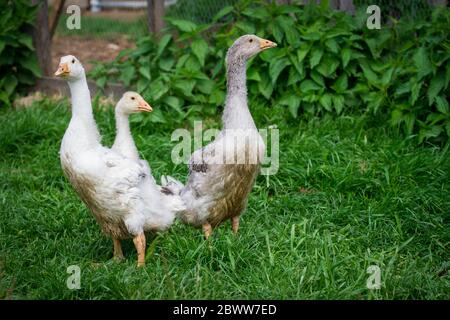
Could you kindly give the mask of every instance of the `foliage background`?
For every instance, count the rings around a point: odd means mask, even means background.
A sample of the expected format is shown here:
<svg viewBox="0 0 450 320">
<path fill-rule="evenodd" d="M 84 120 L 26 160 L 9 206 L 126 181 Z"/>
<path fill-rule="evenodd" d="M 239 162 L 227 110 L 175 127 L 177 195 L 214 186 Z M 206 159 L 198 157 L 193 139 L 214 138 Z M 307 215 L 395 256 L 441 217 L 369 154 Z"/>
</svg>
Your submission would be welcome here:
<svg viewBox="0 0 450 320">
<path fill-rule="evenodd" d="M 367 14 L 362 9 L 355 17 L 328 9 L 325 0 L 322 5 L 296 6 L 269 4 L 264 1 L 241 1 L 232 6 L 225 6 L 209 24 L 197 24 L 191 21 L 172 18 L 166 18 L 169 26 L 159 40 L 148 36 L 139 40 L 137 50 L 124 50 L 112 64 L 98 66 L 91 75 L 101 87 L 114 78 L 127 86 L 134 86 L 155 104 L 165 107 L 161 110 L 170 110 L 177 120 L 181 122 L 199 115 L 214 115 L 223 104 L 225 95 L 225 74 L 224 59 L 227 49 L 238 36 L 253 33 L 278 42 L 278 48 L 264 52 L 248 64 L 248 89 L 252 104 L 262 104 L 271 107 L 281 105 L 288 111 L 287 117 L 297 118 L 299 114 L 305 115 L 380 113 L 390 115 L 387 119 L 392 125 L 401 127 L 406 136 L 416 134 L 419 142 L 430 139 L 437 143 L 445 143 L 450 133 L 450 117 L 448 101 L 450 74 L 450 45 L 448 33 L 450 14 L 448 9 L 437 9 L 426 20 L 391 20 L 391 26 L 385 26 L 380 30 L 369 30 L 366 26 Z M 159 113 L 152 121 L 165 122 L 163 113 Z"/>
<path fill-rule="evenodd" d="M 30 6 L 30 1 L 24 0 L 11 1 L 0 1 L 0 10 L 1 14 L 0 19 L 0 106 L 3 105 L 9 106 L 18 92 L 25 92 L 26 88 L 34 83 L 34 78 L 40 75 L 39 67 L 34 52 L 30 31 L 34 21 L 36 11 L 36 7 Z"/>
</svg>

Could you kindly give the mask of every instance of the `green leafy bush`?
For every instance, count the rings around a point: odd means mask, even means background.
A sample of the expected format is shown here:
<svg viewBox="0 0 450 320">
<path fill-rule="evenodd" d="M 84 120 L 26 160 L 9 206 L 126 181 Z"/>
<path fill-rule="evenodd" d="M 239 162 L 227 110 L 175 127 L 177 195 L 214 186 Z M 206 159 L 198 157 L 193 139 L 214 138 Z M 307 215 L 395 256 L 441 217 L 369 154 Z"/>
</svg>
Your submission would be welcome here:
<svg viewBox="0 0 450 320">
<path fill-rule="evenodd" d="M 0 10 L 1 14 L 0 23 L 0 103 L 9 106 L 17 92 L 25 86 L 33 84 L 35 76 L 39 76 L 40 73 L 33 47 L 31 36 L 26 32 L 32 24 L 36 13 L 36 7 L 31 7 L 28 0 L 8 1 L 0 1 Z"/>
<path fill-rule="evenodd" d="M 165 105 L 180 121 L 200 114 L 204 115 L 215 114 L 218 107 L 223 105 L 225 94 L 225 73 L 224 60 L 227 48 L 241 35 L 251 33 L 276 41 L 278 48 L 265 51 L 250 61 L 248 72 L 248 87 L 251 104 L 285 107 L 294 119 L 300 114 L 322 115 L 329 113 L 337 115 L 348 113 L 389 114 L 392 125 L 399 125 L 408 134 L 418 133 L 419 140 L 430 138 L 446 141 L 450 133 L 450 115 L 447 101 L 450 63 L 448 29 L 450 15 L 447 9 L 435 11 L 430 22 L 421 21 L 414 24 L 394 21 L 392 27 L 384 27 L 380 30 L 370 30 L 366 28 L 367 14 L 363 13 L 353 17 L 344 13 L 330 10 L 325 0 L 321 5 L 300 6 L 280 5 L 265 2 L 242 1 L 233 6 L 225 7 L 215 16 L 212 23 L 199 25 L 190 21 L 168 18 L 169 27 L 159 40 L 149 37 L 139 40 L 136 50 L 124 50 L 111 65 L 99 65 L 92 74 L 101 86 L 114 79 L 128 86 L 134 86 L 156 105 Z M 160 113 L 152 121 L 164 121 L 164 115 Z"/>
</svg>

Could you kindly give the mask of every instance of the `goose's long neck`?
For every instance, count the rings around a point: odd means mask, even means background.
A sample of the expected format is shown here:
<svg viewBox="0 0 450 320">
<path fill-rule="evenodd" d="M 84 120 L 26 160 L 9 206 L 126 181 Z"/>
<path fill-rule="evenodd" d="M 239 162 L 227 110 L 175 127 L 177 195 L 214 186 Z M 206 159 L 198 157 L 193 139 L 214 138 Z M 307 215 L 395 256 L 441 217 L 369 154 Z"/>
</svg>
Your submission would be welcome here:
<svg viewBox="0 0 450 320">
<path fill-rule="evenodd" d="M 128 115 L 120 111 L 119 112 L 117 107 L 116 110 L 115 116 L 116 122 L 116 137 L 112 148 L 120 153 L 124 156 L 133 160 L 138 161 L 139 159 L 139 155 L 132 136 L 131 134 Z"/>
<path fill-rule="evenodd" d="M 254 129 L 256 128 L 252 117 L 248 108 L 247 99 L 246 72 L 246 60 L 239 57 L 230 57 L 227 61 L 227 91 L 226 102 L 223 117 L 222 116 L 224 129 Z"/>
<path fill-rule="evenodd" d="M 93 114 L 89 89 L 85 76 L 83 78 L 73 81 L 69 81 L 69 86 L 71 94 L 72 112 L 72 118 L 68 129 L 75 133 L 76 141 L 80 146 L 89 147 L 100 145 L 100 136 Z"/>
</svg>

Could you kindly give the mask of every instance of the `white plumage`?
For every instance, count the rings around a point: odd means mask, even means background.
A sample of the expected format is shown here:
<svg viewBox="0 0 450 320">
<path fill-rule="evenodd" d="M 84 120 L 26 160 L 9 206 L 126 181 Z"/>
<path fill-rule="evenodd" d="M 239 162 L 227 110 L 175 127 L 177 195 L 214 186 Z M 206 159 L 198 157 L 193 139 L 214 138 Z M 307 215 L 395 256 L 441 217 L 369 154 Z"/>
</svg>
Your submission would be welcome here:
<svg viewBox="0 0 450 320">
<path fill-rule="evenodd" d="M 116 241 L 132 236 L 138 253 L 138 265 L 143 265 L 145 260 L 145 238 L 144 231 L 166 230 L 174 220 L 175 211 L 167 206 L 159 189 L 151 175 L 148 167 L 141 162 L 130 159 L 115 151 L 102 146 L 100 142 L 100 136 L 92 112 L 91 101 L 84 70 L 80 62 L 73 56 L 65 56 L 61 58 L 59 69 L 55 74 L 66 78 L 70 87 L 72 107 L 72 118 L 62 140 L 60 152 L 60 157 L 62 168 L 80 197 L 87 205 L 99 223 L 103 231 L 113 237 L 115 248 L 115 255 L 122 252 L 116 252 Z"/>
</svg>

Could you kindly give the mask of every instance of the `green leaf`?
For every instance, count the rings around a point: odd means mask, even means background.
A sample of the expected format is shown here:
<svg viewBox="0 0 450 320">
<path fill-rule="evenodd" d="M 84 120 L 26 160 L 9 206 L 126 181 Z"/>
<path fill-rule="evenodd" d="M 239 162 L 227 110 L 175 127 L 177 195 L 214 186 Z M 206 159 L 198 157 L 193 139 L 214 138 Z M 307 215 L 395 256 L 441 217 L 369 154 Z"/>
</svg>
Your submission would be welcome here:
<svg viewBox="0 0 450 320">
<path fill-rule="evenodd" d="M 343 96 L 335 95 L 333 97 L 333 104 L 335 109 L 338 115 L 339 114 L 340 114 L 344 107 L 344 101 L 345 101 Z"/>
<path fill-rule="evenodd" d="M 160 57 L 164 50 L 166 48 L 172 37 L 172 35 L 170 34 L 165 34 L 160 40 L 158 46 L 157 54 L 156 56 L 157 58 Z"/>
<path fill-rule="evenodd" d="M 281 43 L 283 39 L 284 35 L 282 28 L 276 23 L 271 23 L 270 25 L 272 32 L 273 35 L 277 43 Z"/>
<path fill-rule="evenodd" d="M 310 65 L 311 69 L 318 65 L 323 55 L 323 50 L 322 48 L 314 47 L 313 48 L 311 51 L 310 60 Z"/>
<path fill-rule="evenodd" d="M 196 81 L 191 79 L 187 80 L 188 79 L 179 79 L 175 81 L 174 86 L 174 87 L 180 91 L 185 95 L 188 96 L 192 95 L 192 91 L 196 83 Z"/>
<path fill-rule="evenodd" d="M 326 77 L 330 77 L 333 73 L 334 74 L 339 65 L 339 60 L 338 60 L 332 57 L 326 56 L 325 56 L 321 63 L 316 69 L 321 74 Z"/>
<path fill-rule="evenodd" d="M 269 100 L 272 94 L 273 90 L 273 86 L 268 76 L 264 75 L 261 76 L 261 80 L 262 81 L 258 82 L 258 88 L 260 93 L 263 94 L 264 97 Z"/>
<path fill-rule="evenodd" d="M 196 24 L 192 22 L 187 20 L 178 19 L 174 19 L 170 18 L 172 19 L 168 19 L 168 22 L 174 26 L 178 29 L 183 32 L 191 32 L 195 30 L 196 30 L 197 26 Z"/>
<path fill-rule="evenodd" d="M 289 74 L 288 81 L 287 85 L 290 86 L 302 80 L 304 78 L 294 69 L 296 68 L 290 68 L 289 70 Z"/>
<path fill-rule="evenodd" d="M 156 81 L 154 81 L 152 82 L 149 87 L 149 96 L 151 97 L 152 101 L 156 101 L 160 99 L 169 89 L 167 85 L 160 79 Z"/>
<path fill-rule="evenodd" d="M 6 106 L 10 106 L 11 105 L 10 96 L 4 91 L 0 91 L 0 101 L 4 103 Z"/>
<path fill-rule="evenodd" d="M 216 106 L 219 106 L 223 104 L 225 100 L 225 92 L 223 92 L 223 91 L 215 88 L 209 97 L 209 103 L 210 103 Z"/>
<path fill-rule="evenodd" d="M 323 76 L 321 74 L 314 70 L 312 70 L 310 74 L 310 76 L 316 83 L 322 87 L 325 87 L 325 84 Z"/>
<path fill-rule="evenodd" d="M 410 101 L 411 105 L 415 105 L 415 103 L 417 100 L 420 94 L 420 92 L 422 85 L 423 82 L 417 82 L 417 80 L 413 78 L 411 78 L 410 83 L 412 83 L 411 86 L 411 92 Z"/>
<path fill-rule="evenodd" d="M 339 46 L 336 40 L 334 39 L 329 39 L 325 41 L 325 46 L 332 52 L 337 54 L 339 51 Z"/>
<path fill-rule="evenodd" d="M 199 60 L 195 56 L 191 55 L 186 61 L 184 65 L 184 69 L 187 70 L 192 74 L 196 72 L 200 72 L 202 67 Z"/>
<path fill-rule="evenodd" d="M 255 68 L 249 68 L 247 72 L 247 78 L 248 80 L 261 81 L 261 78 L 259 73 L 257 69 Z"/>
<path fill-rule="evenodd" d="M 364 99 L 367 103 L 368 101 L 367 108 L 375 113 L 377 112 L 383 103 L 384 101 L 384 97 L 382 93 L 381 92 L 373 91 L 369 93 L 364 97 Z"/>
<path fill-rule="evenodd" d="M 445 78 L 441 73 L 437 73 L 432 79 L 430 83 L 430 85 L 427 92 L 429 106 L 433 103 L 434 99 L 439 93 L 444 86 L 445 84 Z"/>
<path fill-rule="evenodd" d="M 383 75 L 380 82 L 385 86 L 386 86 L 391 83 L 392 77 L 394 73 L 394 68 L 392 67 L 383 72 Z"/>
<path fill-rule="evenodd" d="M 420 47 L 416 52 L 413 57 L 413 61 L 417 69 L 418 74 L 418 78 L 420 79 L 424 76 L 429 74 L 432 70 L 432 66 L 428 56 L 428 53 L 425 47 Z"/>
<path fill-rule="evenodd" d="M 270 16 L 270 15 L 266 8 L 268 7 L 259 6 L 261 7 L 248 8 L 243 11 L 242 14 L 250 17 L 256 19 L 260 20 L 264 20 L 271 17 Z"/>
<path fill-rule="evenodd" d="M 139 68 L 139 73 L 146 78 L 146 79 L 151 80 L 151 77 L 149 68 L 143 66 Z"/>
<path fill-rule="evenodd" d="M 395 95 L 399 96 L 404 94 L 410 92 L 411 88 L 411 81 L 407 82 L 406 82 L 399 84 L 395 91 Z"/>
<path fill-rule="evenodd" d="M 191 45 L 192 51 L 194 54 L 198 59 L 202 67 L 203 65 L 204 67 L 205 60 L 208 50 L 208 45 L 205 40 L 201 39 L 195 39 L 197 40 L 193 41 Z"/>
<path fill-rule="evenodd" d="M 171 96 L 166 96 L 163 100 L 163 102 L 172 108 L 181 113 L 182 112 L 181 108 L 183 104 L 183 100 L 177 97 Z"/>
<path fill-rule="evenodd" d="M 213 17 L 212 21 L 215 22 L 219 21 L 222 18 L 230 13 L 234 10 L 234 7 L 232 6 L 227 6 L 223 8 Z"/>
<path fill-rule="evenodd" d="M 315 91 L 320 89 L 321 87 L 313 81 L 309 79 L 307 79 L 303 81 L 302 82 L 300 85 L 300 90 L 303 92 Z"/>
<path fill-rule="evenodd" d="M 317 32 L 310 32 L 303 35 L 302 36 L 303 39 L 309 41 L 313 41 L 320 40 L 321 38 L 321 33 Z"/>
<path fill-rule="evenodd" d="M 247 21 L 238 21 L 235 25 L 237 28 L 248 34 L 253 34 L 256 32 L 255 25 Z"/>
<path fill-rule="evenodd" d="M 177 68 L 178 70 L 182 68 L 186 63 L 186 62 L 191 56 L 190 54 L 186 54 L 182 56 L 178 59 L 176 66 L 176 70 Z"/>
<path fill-rule="evenodd" d="M 420 130 L 419 133 L 419 142 L 422 143 L 424 139 L 437 137 L 438 136 L 442 133 L 443 129 L 441 126 L 438 126 L 436 125 L 426 129 L 425 128 Z"/>
<path fill-rule="evenodd" d="M 348 64 L 351 58 L 352 52 L 353 51 L 349 48 L 344 48 L 341 53 L 341 56 L 343 68 L 345 68 Z"/>
<path fill-rule="evenodd" d="M 284 58 L 274 60 L 270 63 L 269 70 L 269 74 L 271 78 L 273 85 L 277 80 L 279 75 L 283 70 L 286 67 L 291 64 L 289 60 L 287 58 L 283 57 Z"/>
<path fill-rule="evenodd" d="M 5 91 L 6 91 L 8 95 L 12 95 L 18 83 L 18 81 L 16 77 L 14 75 L 8 74 L 1 80 L 3 80 L 2 83 Z M 0 88 L 0 90 L 3 89 L 3 88 Z"/>
<path fill-rule="evenodd" d="M 18 37 L 18 41 L 22 44 L 26 46 L 29 50 L 34 50 L 34 48 L 32 42 L 32 37 L 26 34 L 20 34 Z"/>
<path fill-rule="evenodd" d="M 288 109 L 294 118 L 297 118 L 298 114 L 298 110 L 301 102 L 301 99 L 297 96 L 293 94 L 291 94 L 289 95 L 284 97 L 280 100 L 280 104 L 287 105 L 288 107 Z"/>
<path fill-rule="evenodd" d="M 144 78 L 139 78 L 137 82 L 137 91 L 140 92 L 145 92 L 149 86 L 150 85 L 150 81 L 148 79 Z M 106 82 L 106 76 L 105 78 L 105 84 Z"/>
<path fill-rule="evenodd" d="M 209 79 L 204 79 L 202 80 L 198 80 L 197 83 L 197 87 L 199 91 L 203 93 L 208 95 L 211 94 L 213 87 L 214 89 L 215 83 L 215 82 Z"/>
<path fill-rule="evenodd" d="M 159 61 L 159 68 L 165 71 L 170 71 L 175 63 L 175 60 L 171 57 L 167 58 L 161 58 Z"/>
<path fill-rule="evenodd" d="M 378 78 L 377 76 L 372 70 L 367 62 L 368 61 L 361 61 L 361 63 L 360 65 L 363 71 L 363 73 L 366 78 L 371 84 L 375 84 L 378 82 Z"/>
<path fill-rule="evenodd" d="M 308 53 L 310 49 L 310 47 L 305 45 L 302 45 L 297 51 L 298 62 L 301 63 L 303 61 L 305 57 Z"/>
<path fill-rule="evenodd" d="M 348 85 L 348 77 L 344 72 L 335 82 L 332 87 L 336 92 L 341 93 L 345 91 L 347 89 Z"/>
<path fill-rule="evenodd" d="M 36 57 L 33 55 L 28 57 L 24 57 L 20 60 L 20 64 L 26 69 L 32 72 L 34 76 L 38 77 L 42 75 L 41 74 Z"/>
<path fill-rule="evenodd" d="M 449 104 L 446 98 L 445 98 L 441 96 L 437 96 L 435 99 L 436 105 L 437 110 L 440 112 L 444 114 L 448 114 L 449 112 Z"/>
<path fill-rule="evenodd" d="M 280 15 L 275 19 L 275 23 L 279 26 L 280 26 L 286 37 L 287 42 L 291 45 L 294 45 L 300 43 L 299 36 L 299 35 L 295 27 L 295 23 L 292 17 L 290 16 L 285 15 L 285 16 Z M 281 43 L 281 41 L 277 40 L 278 41 Z"/>
<path fill-rule="evenodd" d="M 166 123 L 165 115 L 164 114 L 161 109 L 154 109 L 152 113 L 149 115 L 148 120 L 149 122 L 154 123 Z"/>
<path fill-rule="evenodd" d="M 322 95 L 320 99 L 319 100 L 320 104 L 328 111 L 331 111 L 332 109 L 332 97 L 334 97 L 330 94 L 326 93 L 327 94 Z"/>
</svg>

